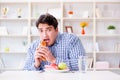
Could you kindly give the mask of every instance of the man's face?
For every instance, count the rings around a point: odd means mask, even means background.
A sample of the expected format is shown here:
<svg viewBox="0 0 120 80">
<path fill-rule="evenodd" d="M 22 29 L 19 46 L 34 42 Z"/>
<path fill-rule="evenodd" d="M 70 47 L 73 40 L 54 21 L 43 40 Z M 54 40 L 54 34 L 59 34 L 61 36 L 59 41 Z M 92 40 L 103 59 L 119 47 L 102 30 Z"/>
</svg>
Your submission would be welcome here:
<svg viewBox="0 0 120 80">
<path fill-rule="evenodd" d="M 39 33 L 40 37 L 40 39 L 45 41 L 47 44 L 47 46 L 49 46 L 53 44 L 58 34 L 58 28 L 54 29 L 54 27 L 52 26 L 47 25 L 49 24 L 41 24 L 41 22 L 38 26 Z"/>
</svg>

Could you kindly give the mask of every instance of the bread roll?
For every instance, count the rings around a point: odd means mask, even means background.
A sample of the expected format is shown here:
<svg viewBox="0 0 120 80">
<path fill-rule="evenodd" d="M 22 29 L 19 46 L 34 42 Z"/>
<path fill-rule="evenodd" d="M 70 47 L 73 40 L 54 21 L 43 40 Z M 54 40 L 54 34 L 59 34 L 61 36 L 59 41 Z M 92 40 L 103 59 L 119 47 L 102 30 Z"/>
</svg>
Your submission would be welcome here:
<svg viewBox="0 0 120 80">
<path fill-rule="evenodd" d="M 46 42 L 44 41 L 42 41 L 41 44 L 41 46 L 46 46 Z M 41 55 L 41 59 L 44 61 L 46 61 L 46 58 L 42 56 Z"/>
</svg>

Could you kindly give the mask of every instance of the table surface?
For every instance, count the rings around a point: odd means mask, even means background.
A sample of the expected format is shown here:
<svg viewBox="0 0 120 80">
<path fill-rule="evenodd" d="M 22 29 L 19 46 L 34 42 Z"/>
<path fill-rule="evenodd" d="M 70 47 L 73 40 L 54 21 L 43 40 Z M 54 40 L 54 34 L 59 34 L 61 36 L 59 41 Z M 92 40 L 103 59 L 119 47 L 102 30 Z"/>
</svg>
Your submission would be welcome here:
<svg viewBox="0 0 120 80">
<path fill-rule="evenodd" d="M 120 80 L 120 75 L 109 71 L 89 71 L 85 73 L 75 72 L 74 73 L 72 72 L 63 73 L 57 72 L 47 72 L 31 71 L 6 71 L 1 73 L 0 74 L 0 80 Z"/>
</svg>

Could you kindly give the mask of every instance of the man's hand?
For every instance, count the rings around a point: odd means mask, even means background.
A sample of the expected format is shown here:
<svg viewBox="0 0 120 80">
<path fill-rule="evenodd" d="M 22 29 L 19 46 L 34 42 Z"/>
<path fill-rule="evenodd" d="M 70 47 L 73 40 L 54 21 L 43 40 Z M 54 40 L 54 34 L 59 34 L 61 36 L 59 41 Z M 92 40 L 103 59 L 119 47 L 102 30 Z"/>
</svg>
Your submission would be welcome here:
<svg viewBox="0 0 120 80">
<path fill-rule="evenodd" d="M 42 60 L 42 57 L 46 59 L 46 61 L 50 62 L 51 63 L 55 63 L 56 61 L 55 57 L 53 56 L 51 52 L 48 48 L 49 47 L 44 46 L 40 46 L 36 49 L 34 59 L 35 57 L 35 64 L 34 64 L 37 69 L 39 67 Z"/>
<path fill-rule="evenodd" d="M 48 47 L 44 46 L 40 46 L 38 50 L 39 54 L 40 55 L 44 57 L 48 62 L 54 63 L 55 62 L 55 58 L 52 54 L 50 50 L 49 51 Z"/>
<path fill-rule="evenodd" d="M 34 58 L 35 60 L 34 66 L 37 68 L 39 67 L 42 60 L 41 59 L 41 55 L 39 53 L 39 48 L 37 48 L 35 52 Z"/>
</svg>

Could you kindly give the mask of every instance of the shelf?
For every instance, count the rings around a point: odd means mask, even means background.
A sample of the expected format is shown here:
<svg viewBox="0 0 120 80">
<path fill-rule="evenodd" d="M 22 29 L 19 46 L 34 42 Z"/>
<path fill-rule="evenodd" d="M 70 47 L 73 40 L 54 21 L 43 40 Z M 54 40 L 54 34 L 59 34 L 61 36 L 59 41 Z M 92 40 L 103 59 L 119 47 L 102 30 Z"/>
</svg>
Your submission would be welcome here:
<svg viewBox="0 0 120 80">
<path fill-rule="evenodd" d="M 0 37 L 12 37 L 10 38 L 15 37 L 29 37 L 26 35 L 0 35 Z"/>
<path fill-rule="evenodd" d="M 95 69 L 98 70 L 120 70 L 120 68 L 107 68 L 105 69 Z"/>
<path fill-rule="evenodd" d="M 18 1 L 19 2 L 15 2 L 9 1 L 11 2 L 8 1 L 6 2 L 0 2 L 0 4 L 22 4 L 20 5 L 24 4 L 28 4 L 28 2 Z"/>
<path fill-rule="evenodd" d="M 86 51 L 86 54 L 93 54 L 95 52 L 90 51 Z"/>
<path fill-rule="evenodd" d="M 35 1 L 25 2 L 21 1 L 15 2 L 0 2 L 0 9 L 2 9 L 4 7 L 8 7 L 9 9 L 8 13 L 7 18 L 3 18 L 2 15 L 1 11 L 0 14 L 0 26 L 3 26 L 7 28 L 9 34 L 7 35 L 0 35 L 0 45 L 1 43 L 0 50 L 0 57 L 4 58 L 8 57 L 10 61 L 11 61 L 17 58 L 15 57 L 17 56 L 23 55 L 22 56 L 26 55 L 27 51 L 14 51 L 16 48 L 18 44 L 20 48 L 17 48 L 18 49 L 23 48 L 22 45 L 23 47 L 22 41 L 28 41 L 28 45 L 30 45 L 32 42 L 34 40 L 38 38 L 39 38 L 39 33 L 38 35 L 33 33 L 32 35 L 32 32 L 31 27 L 35 26 L 35 22 L 41 14 L 49 12 L 48 10 L 58 8 L 60 12 L 61 13 L 56 13 L 54 14 L 60 15 L 57 19 L 59 24 L 60 32 L 66 32 L 65 30 L 65 26 L 68 24 L 72 26 L 73 30 L 73 34 L 77 35 L 81 40 L 83 44 L 84 47 L 85 45 L 86 53 L 87 55 L 94 58 L 93 65 L 93 67 L 95 63 L 98 59 L 100 57 L 100 58 L 99 61 L 108 60 L 109 60 L 109 57 L 115 60 L 113 61 L 115 62 L 118 60 L 115 58 L 119 58 L 120 56 L 120 52 L 118 51 L 114 51 L 113 46 L 114 46 L 118 43 L 120 43 L 120 30 L 119 32 L 120 26 L 120 15 L 119 17 L 120 12 L 119 10 L 120 2 L 110 2 L 112 1 L 106 2 L 101 2 L 103 1 L 97 2 L 92 1 L 90 2 L 82 1 L 76 0 L 78 1 L 56 1 L 46 1 L 42 0 L 44 1 Z M 115 25 L 117 28 L 118 29 L 116 34 L 108 34 L 106 28 L 109 24 Z M 89 26 L 85 28 L 86 32 L 86 34 L 84 35 L 80 35 L 81 31 L 80 22 L 83 21 L 87 21 L 89 22 Z M 6 67 L 3 69 L 1 70 L 22 70 L 17 67 L 19 66 L 15 66 L 5 65 L 8 67 L 10 66 L 10 68 L 6 68 Z M 22 16 L 21 18 L 17 18 L 17 15 L 15 11 L 19 8 L 22 8 Z M 97 69 L 94 67 L 88 70 L 120 70 L 120 68 L 113 68 L 101 69 Z M 97 6 L 100 10 L 102 14 L 102 18 L 101 16 L 100 18 L 96 16 L 96 8 Z M 30 28 L 24 32 L 27 32 L 28 30 L 28 34 L 26 35 L 22 35 L 22 33 L 23 27 L 27 27 Z M 72 10 L 74 11 L 74 15 L 71 17 L 69 17 L 67 12 L 70 10 Z M 98 46 L 102 51 L 97 52 L 94 48 L 96 47 L 96 43 L 97 41 L 99 45 Z M 10 46 L 11 49 L 11 52 L 6 52 L 5 53 L 4 48 L 8 46 Z M 108 14 L 110 8 L 111 11 L 113 11 L 113 14 Z M 11 60 L 11 54 L 16 56 L 13 58 Z M 84 17 L 84 15 L 86 11 L 88 11 L 85 16 L 87 15 L 87 17 Z M 10 45 L 9 41 L 10 42 L 15 43 L 15 44 Z M 14 47 L 11 48 L 11 46 L 16 46 Z M 112 65 L 112 62 L 109 63 Z M 103 40 L 107 40 L 106 42 Z M 114 4 L 114 7 L 110 7 L 113 6 Z M 108 11 L 106 14 L 107 9 Z M 101 57 L 101 56 L 105 56 L 103 57 Z M 12 50 L 13 48 L 13 52 Z"/>
<path fill-rule="evenodd" d="M 46 1 L 42 0 L 44 1 L 40 1 L 36 2 L 38 1 L 34 2 L 35 1 L 31 2 L 31 3 L 35 5 L 38 4 L 61 4 L 61 2 L 59 1 Z"/>
<path fill-rule="evenodd" d="M 96 18 L 97 21 L 120 21 L 120 18 L 115 18 L 109 17 L 105 17 L 103 18 Z"/>
<path fill-rule="evenodd" d="M 0 52 L 0 54 L 26 54 L 28 52 L 13 52 L 9 51 L 11 52 Z"/>
<path fill-rule="evenodd" d="M 100 52 L 96 52 L 96 54 L 102 54 L 100 53 L 105 54 L 112 54 L 110 53 L 115 54 L 120 54 L 120 52 L 116 51 L 98 51 Z"/>
<path fill-rule="evenodd" d="M 9 66 L 2 68 L 1 71 L 22 71 L 22 67 L 16 66 Z"/>
<path fill-rule="evenodd" d="M 85 1 L 87 2 L 83 1 L 65 1 L 62 3 L 67 4 L 93 4 L 95 2 L 93 1 L 89 1 L 91 2 Z"/>
<path fill-rule="evenodd" d="M 31 37 L 39 37 L 39 35 L 31 35 Z"/>
<path fill-rule="evenodd" d="M 83 35 L 79 34 L 75 34 L 79 37 L 93 37 L 93 35 L 91 34 L 87 34 Z"/>
<path fill-rule="evenodd" d="M 94 2 L 97 4 L 120 4 L 120 2 L 116 1 L 113 1 L 105 2 L 99 1 L 101 2 Z"/>
<path fill-rule="evenodd" d="M 13 68 L 4 68 L 0 70 L 3 71 L 22 71 L 22 69 L 16 68 L 17 66 L 12 67 L 14 66 L 11 67 Z M 15 67 L 15 68 L 14 69 L 14 67 Z"/>
<path fill-rule="evenodd" d="M 0 18 L 0 20 L 9 21 L 18 21 L 16 20 L 23 21 L 28 20 L 28 18 Z"/>
<path fill-rule="evenodd" d="M 38 18 L 32 17 L 31 20 L 36 21 L 37 19 Z M 59 18 L 57 18 L 57 20 L 62 20 Z"/>
<path fill-rule="evenodd" d="M 120 34 L 96 34 L 96 37 L 120 37 Z"/>
<path fill-rule="evenodd" d="M 67 20 L 72 21 L 81 20 L 85 20 L 90 21 L 94 19 L 92 18 L 83 18 L 73 17 L 69 18 L 71 17 L 64 17 L 63 20 L 65 20 L 69 21 Z"/>
</svg>

